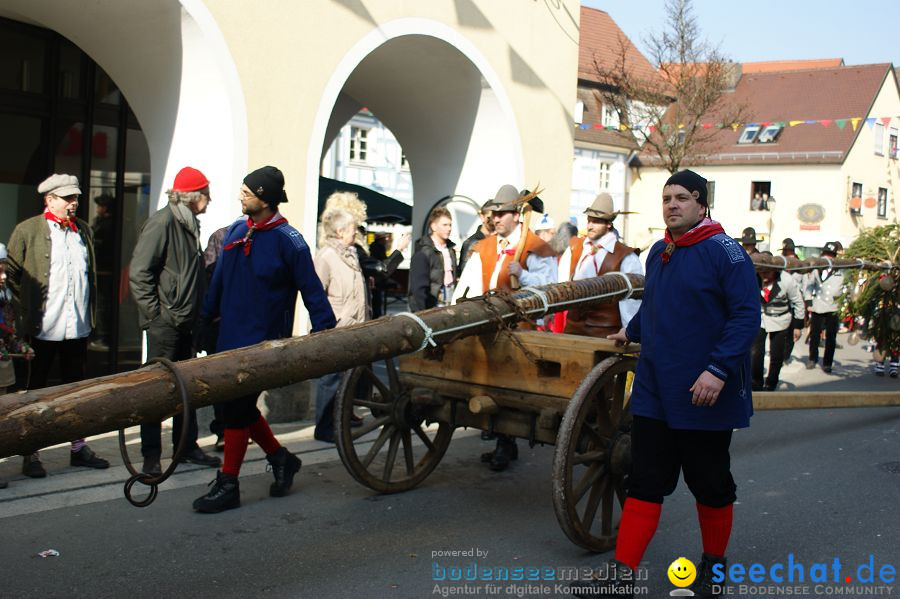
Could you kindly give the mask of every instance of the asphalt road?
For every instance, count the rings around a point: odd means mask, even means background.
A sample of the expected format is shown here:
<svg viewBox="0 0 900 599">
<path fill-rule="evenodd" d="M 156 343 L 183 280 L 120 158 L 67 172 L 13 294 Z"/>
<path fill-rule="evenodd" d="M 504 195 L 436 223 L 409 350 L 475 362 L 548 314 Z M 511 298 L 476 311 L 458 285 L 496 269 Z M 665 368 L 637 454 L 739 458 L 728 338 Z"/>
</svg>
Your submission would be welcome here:
<svg viewBox="0 0 900 599">
<path fill-rule="evenodd" d="M 522 451 L 519 460 L 507 473 L 490 473 L 476 457 L 488 445 L 473 434 L 460 431 L 439 467 L 418 489 L 402 494 L 379 497 L 351 480 L 332 449 L 314 441 L 300 444 L 305 464 L 291 496 L 274 500 L 266 495 L 271 476 L 263 472 L 257 448 L 242 480 L 242 508 L 217 515 L 199 515 L 190 510 L 191 501 L 204 492 L 210 471 L 186 470 L 172 490 L 164 490 L 152 507 L 135 509 L 118 496 L 72 506 L 3 517 L 0 502 L 0 563 L 3 569 L 0 597 L 254 597 L 305 598 L 355 597 L 430 598 L 452 589 L 485 596 L 493 589 L 488 582 L 435 582 L 435 573 L 476 563 L 479 568 L 549 568 L 597 566 L 611 555 L 592 556 L 569 542 L 556 523 L 550 495 L 551 447 Z M 739 498 L 729 556 L 731 562 L 772 564 L 793 557 L 794 562 L 859 565 L 873 555 L 876 568 L 885 563 L 900 567 L 900 517 L 900 408 L 766 412 L 755 415 L 752 428 L 734 434 L 733 467 Z M 681 554 L 696 562 L 701 550 L 693 501 L 682 483 L 665 505 L 659 529 L 645 557 L 647 597 L 667 596 L 673 588 L 664 571 Z M 495 596 L 566 597 L 558 582 L 503 582 Z M 434 552 L 478 551 L 477 556 L 439 556 Z M 60 556 L 40 558 L 38 552 L 53 548 Z M 730 596 L 751 596 L 737 588 Z"/>
</svg>

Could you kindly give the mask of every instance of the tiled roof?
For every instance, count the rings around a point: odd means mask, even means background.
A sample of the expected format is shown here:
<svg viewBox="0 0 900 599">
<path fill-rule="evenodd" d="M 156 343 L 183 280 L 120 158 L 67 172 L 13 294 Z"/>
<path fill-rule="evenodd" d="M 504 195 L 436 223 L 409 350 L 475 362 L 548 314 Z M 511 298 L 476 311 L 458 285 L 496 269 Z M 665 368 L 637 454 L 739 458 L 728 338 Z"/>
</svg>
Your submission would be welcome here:
<svg viewBox="0 0 900 599">
<path fill-rule="evenodd" d="M 703 162 L 709 164 L 736 163 L 748 164 L 813 163 L 842 163 L 856 138 L 858 128 L 866 125 L 860 120 L 856 131 L 848 120 L 842 129 L 834 122 L 825 127 L 822 123 L 790 125 L 790 121 L 866 118 L 875 98 L 891 68 L 889 63 L 781 72 L 744 74 L 733 92 L 728 94 L 726 102 L 746 106 L 747 122 L 766 123 L 784 122 L 785 126 L 776 142 L 737 144 L 744 127 L 719 129 L 707 151 L 708 157 Z M 718 122 L 716 114 L 712 114 L 702 120 L 709 124 Z M 895 115 L 870 115 L 878 117 Z"/>
<path fill-rule="evenodd" d="M 655 81 L 658 76 L 655 69 L 647 59 L 634 45 L 608 14 L 604 11 L 581 6 L 580 15 L 579 63 L 578 76 L 582 80 L 599 83 L 594 63 L 595 58 L 601 68 L 613 68 L 621 52 L 620 39 L 625 42 L 626 64 L 631 66 L 635 76 Z"/>
<path fill-rule="evenodd" d="M 844 66 L 843 58 L 830 58 L 827 59 L 789 60 L 754 62 L 748 62 L 742 63 L 742 70 L 743 74 L 753 74 L 775 72 L 832 68 L 836 68 Z"/>
<path fill-rule="evenodd" d="M 583 102 L 584 106 L 582 125 L 587 125 L 586 129 L 576 126 L 574 137 L 576 141 L 586 142 L 622 148 L 629 151 L 637 149 L 637 145 L 632 134 L 628 132 L 622 132 L 594 127 L 602 124 L 602 104 L 591 89 L 579 86 L 578 91 L 578 99 Z"/>
</svg>

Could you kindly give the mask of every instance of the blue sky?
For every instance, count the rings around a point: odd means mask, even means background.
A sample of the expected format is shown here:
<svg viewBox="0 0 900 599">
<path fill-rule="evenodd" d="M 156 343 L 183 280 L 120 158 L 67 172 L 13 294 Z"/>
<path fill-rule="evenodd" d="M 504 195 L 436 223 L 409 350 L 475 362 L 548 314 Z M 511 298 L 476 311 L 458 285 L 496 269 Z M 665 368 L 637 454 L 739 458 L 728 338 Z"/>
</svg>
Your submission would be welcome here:
<svg viewBox="0 0 900 599">
<path fill-rule="evenodd" d="M 900 67 L 900 0 L 855 0 L 851 2 L 799 0 L 762 0 L 735 2 L 728 0 L 693 0 L 693 10 L 703 35 L 710 43 L 717 44 L 726 56 L 738 62 L 775 60 L 842 57 L 847 65 L 891 62 Z M 608 12 L 616 23 L 641 50 L 645 51 L 644 39 L 651 33 L 661 31 L 665 21 L 664 0 L 582 0 L 582 4 Z"/>
</svg>

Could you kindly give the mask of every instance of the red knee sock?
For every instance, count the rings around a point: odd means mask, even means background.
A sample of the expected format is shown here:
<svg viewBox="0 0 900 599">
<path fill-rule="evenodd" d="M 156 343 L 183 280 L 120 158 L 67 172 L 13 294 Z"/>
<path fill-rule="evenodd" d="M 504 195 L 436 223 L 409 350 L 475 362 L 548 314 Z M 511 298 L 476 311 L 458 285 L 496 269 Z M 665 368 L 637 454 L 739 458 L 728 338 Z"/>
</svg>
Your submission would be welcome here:
<svg viewBox="0 0 900 599">
<path fill-rule="evenodd" d="M 627 565 L 633 569 L 637 569 L 642 559 L 643 555 L 657 528 L 660 517 L 662 505 L 629 497 L 625 501 L 622 518 L 620 523 L 616 548 L 615 559 Z"/>
<path fill-rule="evenodd" d="M 233 476 L 238 476 L 247 449 L 250 432 L 248 428 L 224 428 L 224 435 L 225 442 L 224 455 L 224 460 L 222 472 Z"/>
<path fill-rule="evenodd" d="M 718 557 L 724 557 L 730 536 L 733 519 L 733 504 L 718 508 L 712 507 L 697 503 L 698 518 L 700 526 L 704 553 Z"/>
<path fill-rule="evenodd" d="M 271 455 L 278 451 L 281 446 L 275 437 L 264 417 L 260 416 L 256 422 L 249 427 L 249 435 L 253 440 L 267 455 Z"/>
</svg>

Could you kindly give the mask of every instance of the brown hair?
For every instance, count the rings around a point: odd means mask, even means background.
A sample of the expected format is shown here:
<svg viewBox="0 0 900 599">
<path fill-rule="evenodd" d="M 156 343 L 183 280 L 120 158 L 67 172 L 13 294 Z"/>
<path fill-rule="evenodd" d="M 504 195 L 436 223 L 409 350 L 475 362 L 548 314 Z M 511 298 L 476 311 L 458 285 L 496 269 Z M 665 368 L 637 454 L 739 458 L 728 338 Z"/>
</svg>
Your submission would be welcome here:
<svg viewBox="0 0 900 599">
<path fill-rule="evenodd" d="M 450 212 L 447 208 L 443 207 L 436 208 L 430 213 L 427 225 L 430 229 L 431 225 L 439 219 L 445 217 L 452 221 L 452 216 Z"/>
</svg>

